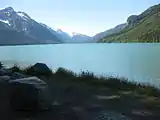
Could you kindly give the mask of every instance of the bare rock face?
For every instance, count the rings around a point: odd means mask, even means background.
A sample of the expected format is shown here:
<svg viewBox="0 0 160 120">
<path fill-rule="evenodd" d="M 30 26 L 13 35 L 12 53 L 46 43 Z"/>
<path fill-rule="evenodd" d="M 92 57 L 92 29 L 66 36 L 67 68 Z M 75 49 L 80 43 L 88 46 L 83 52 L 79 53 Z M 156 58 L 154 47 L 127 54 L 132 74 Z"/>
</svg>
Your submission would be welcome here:
<svg viewBox="0 0 160 120">
<path fill-rule="evenodd" d="M 130 27 L 134 27 L 140 20 L 139 16 L 137 15 L 134 15 L 130 16 L 127 20 L 127 22 Z"/>
<path fill-rule="evenodd" d="M 50 95 L 49 89 L 47 84 L 43 81 L 36 77 L 29 77 L 27 78 L 17 79 L 9 81 L 10 94 L 10 98 L 11 108 L 17 110 L 45 110 L 50 109 L 52 105 L 52 101 Z"/>
</svg>

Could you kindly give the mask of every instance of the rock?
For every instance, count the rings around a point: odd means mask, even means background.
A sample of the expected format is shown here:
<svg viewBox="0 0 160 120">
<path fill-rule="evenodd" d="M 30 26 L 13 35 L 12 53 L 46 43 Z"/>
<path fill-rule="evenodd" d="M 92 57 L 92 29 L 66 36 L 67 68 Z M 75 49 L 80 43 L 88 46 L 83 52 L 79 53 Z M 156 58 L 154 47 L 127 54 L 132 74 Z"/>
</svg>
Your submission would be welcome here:
<svg viewBox="0 0 160 120">
<path fill-rule="evenodd" d="M 65 109 L 63 112 L 63 109 L 60 113 L 60 120 L 62 119 L 63 120 L 80 120 L 80 119 L 76 114 L 75 110 L 72 109 L 72 108 L 69 108 Z"/>
<path fill-rule="evenodd" d="M 24 78 L 20 79 L 12 80 L 9 82 L 10 92 L 10 101 L 12 109 L 21 110 L 46 110 L 51 108 L 52 104 L 52 102 L 49 89 L 47 84 L 43 81 L 36 77 L 27 77 L 29 78 Z"/>
<path fill-rule="evenodd" d="M 11 76 L 12 72 L 11 70 L 3 68 L 1 68 L 0 71 L 0 76 L 5 76 L 6 75 Z"/>
<path fill-rule="evenodd" d="M 0 76 L 0 82 L 8 82 L 11 78 L 12 77 L 5 75 L 7 76 Z"/>
<path fill-rule="evenodd" d="M 94 120 L 131 120 L 131 119 L 119 113 L 112 111 L 103 111 L 98 114 L 98 117 L 95 118 Z"/>
<path fill-rule="evenodd" d="M 27 76 L 23 74 L 17 72 L 13 72 L 15 73 L 12 73 L 11 78 L 13 81 L 15 79 L 26 78 Z"/>
<path fill-rule="evenodd" d="M 88 120 L 89 119 L 88 116 L 88 111 L 82 107 L 76 107 L 76 106 L 72 108 L 75 112 L 76 116 L 81 120 Z"/>
<path fill-rule="evenodd" d="M 36 63 L 36 64 L 32 66 L 32 67 L 28 69 L 29 74 L 36 75 L 48 75 L 52 73 L 52 72 L 46 64 L 42 63 Z"/>
<path fill-rule="evenodd" d="M 88 105 L 86 108 L 88 111 L 93 112 L 101 111 L 105 109 L 104 106 L 97 104 L 90 104 L 92 105 Z"/>
<path fill-rule="evenodd" d="M 4 119 L 2 120 L 9 120 L 4 118 L 8 118 L 6 117 L 10 116 L 9 111 L 9 90 L 8 92 L 9 88 L 8 90 L 9 86 L 8 88 L 8 82 L 2 80 L 1 82 L 0 80 L 0 117 Z M 6 76 L 5 80 L 7 78 Z"/>
<path fill-rule="evenodd" d="M 56 101 L 55 101 L 51 104 L 54 106 L 59 106 L 61 104 L 59 103 Z"/>
<path fill-rule="evenodd" d="M 130 27 L 134 27 L 140 20 L 139 16 L 135 15 L 130 15 L 132 16 L 128 17 L 127 22 Z"/>
</svg>

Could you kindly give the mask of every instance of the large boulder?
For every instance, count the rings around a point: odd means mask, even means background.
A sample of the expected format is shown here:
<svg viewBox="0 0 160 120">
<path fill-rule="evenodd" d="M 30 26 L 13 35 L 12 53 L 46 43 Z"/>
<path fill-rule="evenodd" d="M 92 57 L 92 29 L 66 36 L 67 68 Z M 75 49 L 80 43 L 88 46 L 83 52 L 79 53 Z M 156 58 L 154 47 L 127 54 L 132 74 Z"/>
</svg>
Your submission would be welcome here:
<svg viewBox="0 0 160 120">
<path fill-rule="evenodd" d="M 26 78 L 27 76 L 21 73 L 17 72 L 13 72 L 11 76 L 11 79 L 14 80 L 15 79 Z"/>
<path fill-rule="evenodd" d="M 10 93 L 10 101 L 11 107 L 12 109 L 21 110 L 46 110 L 51 108 L 52 104 L 52 100 L 50 95 L 51 95 L 47 84 L 43 81 L 36 77 L 27 77 L 29 78 L 25 78 L 13 80 L 9 81 Z"/>
<path fill-rule="evenodd" d="M 5 76 L 6 75 L 11 76 L 12 75 L 12 71 L 8 69 L 2 68 L 0 70 L 0 76 Z"/>
<path fill-rule="evenodd" d="M 0 82 L 8 82 L 11 78 L 12 77 L 6 75 L 4 76 L 0 76 Z"/>
<path fill-rule="evenodd" d="M 48 75 L 52 74 L 52 72 L 48 66 L 46 64 L 42 63 L 36 63 L 36 64 L 29 68 L 27 71 L 28 74 L 34 75 L 38 76 L 37 75 L 39 76 L 40 75 Z"/>
</svg>

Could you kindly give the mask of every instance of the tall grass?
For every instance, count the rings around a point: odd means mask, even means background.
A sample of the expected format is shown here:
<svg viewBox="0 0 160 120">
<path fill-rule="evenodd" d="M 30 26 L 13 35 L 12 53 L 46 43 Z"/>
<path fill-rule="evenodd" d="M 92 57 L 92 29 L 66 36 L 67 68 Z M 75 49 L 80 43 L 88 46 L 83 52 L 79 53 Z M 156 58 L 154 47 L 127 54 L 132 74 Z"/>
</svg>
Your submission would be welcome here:
<svg viewBox="0 0 160 120">
<path fill-rule="evenodd" d="M 129 79 L 123 78 L 110 77 L 98 76 L 94 75 L 94 73 L 88 72 L 83 72 L 83 71 L 79 74 L 74 73 L 73 71 L 62 68 L 57 69 L 54 73 L 50 68 L 50 71 L 45 71 L 41 73 L 37 73 L 33 70 L 32 66 L 27 67 L 27 68 L 22 69 L 17 65 L 15 65 L 11 68 L 10 69 L 14 72 L 19 72 L 27 75 L 34 76 L 43 76 L 47 78 L 48 76 L 56 78 L 56 77 L 59 78 L 66 80 L 68 80 L 68 82 L 82 82 L 88 85 L 95 86 L 93 87 L 98 88 L 105 87 L 115 91 L 121 91 L 125 90 L 134 92 L 140 94 L 146 95 L 149 96 L 153 96 L 160 97 L 160 93 L 159 89 L 149 84 L 148 85 L 142 84 L 135 82 L 127 80 Z"/>
<path fill-rule="evenodd" d="M 14 66 L 9 69 L 13 72 L 22 72 L 22 69 L 20 68 L 21 67 L 16 64 L 14 64 Z"/>
</svg>

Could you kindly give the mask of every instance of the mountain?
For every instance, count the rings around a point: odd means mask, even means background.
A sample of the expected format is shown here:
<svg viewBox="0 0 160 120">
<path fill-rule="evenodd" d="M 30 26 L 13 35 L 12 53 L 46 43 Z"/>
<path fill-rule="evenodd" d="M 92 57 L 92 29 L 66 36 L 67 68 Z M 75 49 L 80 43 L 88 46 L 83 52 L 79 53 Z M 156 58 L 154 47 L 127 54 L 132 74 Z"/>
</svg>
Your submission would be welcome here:
<svg viewBox="0 0 160 120">
<path fill-rule="evenodd" d="M 37 22 L 30 17 L 26 13 L 22 12 L 17 12 L 11 7 L 7 7 L 7 8 L 0 10 L 0 45 L 10 45 L 29 44 L 37 44 L 56 43 L 61 43 L 61 39 L 58 38 L 57 35 L 56 31 L 52 30 L 51 30 L 48 28 L 43 24 Z"/>
<path fill-rule="evenodd" d="M 72 43 L 72 39 L 70 35 L 69 34 L 65 32 L 60 29 L 56 29 L 58 30 L 56 31 L 58 35 L 59 36 L 57 37 L 61 39 L 63 43 Z"/>
<path fill-rule="evenodd" d="M 58 39 L 59 37 L 62 41 L 62 43 L 88 43 L 92 42 L 91 39 L 92 37 L 78 33 L 73 32 L 71 37 L 68 33 L 67 33 L 63 31 L 60 29 L 59 28 L 56 32 L 58 33 Z"/>
<path fill-rule="evenodd" d="M 124 29 L 117 33 L 116 33 L 109 35 L 106 36 L 98 41 L 99 42 L 133 42 L 160 42 L 160 4 L 156 5 L 155 5 L 149 8 L 145 11 L 139 15 L 134 15 L 130 16 L 127 20 L 127 24 Z"/>
<path fill-rule="evenodd" d="M 94 36 L 93 35 L 93 39 L 92 37 L 93 41 L 97 41 L 104 37 L 112 34 L 117 33 L 124 29 L 127 24 L 125 23 L 123 24 L 118 25 L 115 27 L 110 29 L 103 32 L 99 33 Z"/>
<path fill-rule="evenodd" d="M 92 42 L 92 37 L 78 33 L 73 32 L 72 35 L 72 39 L 74 43 L 88 43 Z"/>
<path fill-rule="evenodd" d="M 133 15 L 129 16 L 126 22 L 108 30 L 99 33 L 92 37 L 78 33 L 73 32 L 72 36 L 65 32 L 60 29 L 56 30 L 54 30 L 48 26 L 42 23 L 40 23 L 32 19 L 27 13 L 19 11 L 15 11 L 12 7 L 8 7 L 4 9 L 0 10 L 0 45 L 14 45 L 35 44 L 45 44 L 66 43 L 92 43 L 101 42 L 99 43 L 105 42 L 109 43 L 114 42 L 160 42 L 160 4 L 148 8 L 146 11 L 138 15 Z"/>
<path fill-rule="evenodd" d="M 64 32 L 60 29 L 59 29 L 56 31 L 52 29 L 48 26 L 42 23 L 40 23 L 32 19 L 27 13 L 19 11 L 18 12 L 16 11 L 11 7 L 7 7 L 7 8 L 0 10 L 0 45 L 14 45 L 33 44 L 44 44 L 63 43 L 77 43 L 90 42 L 89 40 L 91 37 L 85 35 L 79 34 L 75 34 L 72 36 L 71 37 L 68 33 Z"/>
</svg>

